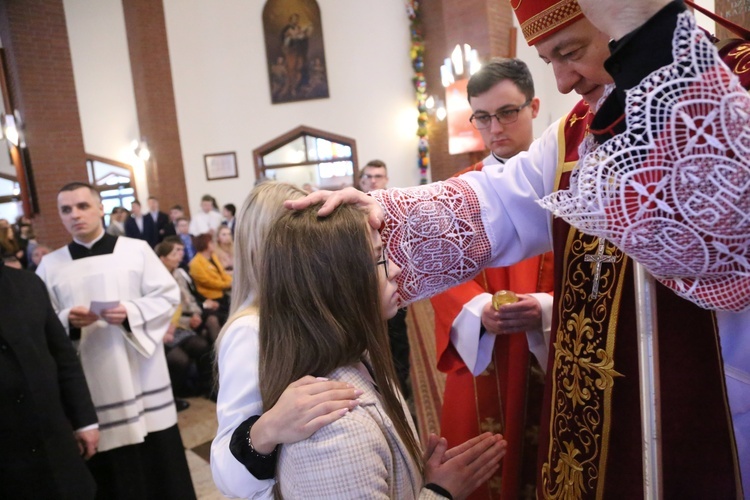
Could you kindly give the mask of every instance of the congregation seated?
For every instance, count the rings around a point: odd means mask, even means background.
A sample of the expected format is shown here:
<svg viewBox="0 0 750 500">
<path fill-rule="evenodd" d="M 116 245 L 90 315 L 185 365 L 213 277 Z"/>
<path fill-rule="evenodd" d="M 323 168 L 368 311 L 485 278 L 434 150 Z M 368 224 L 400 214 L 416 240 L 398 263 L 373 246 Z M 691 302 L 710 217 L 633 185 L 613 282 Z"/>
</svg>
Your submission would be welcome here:
<svg viewBox="0 0 750 500">
<path fill-rule="evenodd" d="M 189 229 L 190 222 L 185 216 L 179 216 L 176 220 L 175 224 L 176 234 L 180 239 L 185 249 L 184 255 L 180 267 L 181 267 L 187 270 L 190 262 L 192 260 L 196 253 L 193 242 L 193 235 L 190 234 Z"/>
<path fill-rule="evenodd" d="M 1 219 L 4 224 L 0 225 L 0 252 L 3 258 L 8 257 L 14 257 L 18 260 L 21 267 L 25 267 L 20 263 L 24 260 L 24 252 L 19 244 L 14 231 L 12 227 L 6 219 Z"/>
<path fill-rule="evenodd" d="M 175 397 L 185 397 L 210 394 L 212 372 L 211 349 L 212 341 L 198 333 L 209 327 L 203 323 L 202 310 L 188 288 L 180 287 L 180 304 L 164 339 L 168 367 Z M 156 246 L 155 250 L 158 257 L 173 276 L 178 272 L 184 249 L 180 243 L 168 238 Z M 212 329 L 218 335 L 219 327 L 216 317 L 212 316 L 207 323 L 211 323 Z"/>
<path fill-rule="evenodd" d="M 226 320 L 227 315 L 225 311 L 221 310 L 221 305 L 217 300 L 209 299 L 199 293 L 190 274 L 178 263 L 176 268 L 170 271 L 175 280 L 180 288 L 183 299 L 183 314 L 188 315 L 195 315 L 194 324 L 199 320 L 196 316 L 200 316 L 201 321 L 198 327 L 192 327 L 201 335 L 205 337 L 213 344 Z M 162 243 L 181 248 L 185 252 L 184 246 L 178 236 L 168 236 Z M 164 246 L 160 252 L 165 252 L 168 248 Z"/>
<path fill-rule="evenodd" d="M 220 304 L 228 306 L 229 296 L 227 292 L 232 288 L 232 277 L 227 273 L 215 252 L 215 246 L 211 234 L 205 233 L 194 237 L 194 245 L 196 253 L 189 265 L 189 272 L 195 284 L 197 291 L 204 297 L 218 301 Z"/>
</svg>

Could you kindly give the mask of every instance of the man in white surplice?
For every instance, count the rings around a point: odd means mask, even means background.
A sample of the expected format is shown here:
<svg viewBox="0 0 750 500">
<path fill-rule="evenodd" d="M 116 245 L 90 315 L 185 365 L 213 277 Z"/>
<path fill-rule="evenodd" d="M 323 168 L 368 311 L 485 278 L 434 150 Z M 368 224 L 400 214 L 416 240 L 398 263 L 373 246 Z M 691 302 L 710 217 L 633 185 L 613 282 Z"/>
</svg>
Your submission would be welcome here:
<svg viewBox="0 0 750 500">
<path fill-rule="evenodd" d="M 109 498 L 157 495 L 164 498 L 195 498 L 176 421 L 176 414 L 162 340 L 180 298 L 178 285 L 144 241 L 105 234 L 102 223 L 103 211 L 100 196 L 91 185 L 71 182 L 58 192 L 58 209 L 62 222 L 73 238 L 71 243 L 46 256 L 37 271 L 46 284 L 59 318 L 78 347 L 84 371 L 97 412 L 101 436 L 98 459 L 88 462 L 98 484 L 99 494 Z"/>
</svg>

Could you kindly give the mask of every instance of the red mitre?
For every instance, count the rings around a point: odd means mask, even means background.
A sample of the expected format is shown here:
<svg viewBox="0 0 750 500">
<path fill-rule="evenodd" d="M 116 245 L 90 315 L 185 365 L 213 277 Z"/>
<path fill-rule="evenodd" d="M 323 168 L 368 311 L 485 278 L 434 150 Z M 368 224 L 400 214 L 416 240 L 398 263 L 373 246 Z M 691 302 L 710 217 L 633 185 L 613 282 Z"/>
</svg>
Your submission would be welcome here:
<svg viewBox="0 0 750 500">
<path fill-rule="evenodd" d="M 509 0 L 519 23 L 523 34 L 528 44 L 532 46 L 554 33 L 583 17 L 583 14 L 576 0 Z"/>
</svg>

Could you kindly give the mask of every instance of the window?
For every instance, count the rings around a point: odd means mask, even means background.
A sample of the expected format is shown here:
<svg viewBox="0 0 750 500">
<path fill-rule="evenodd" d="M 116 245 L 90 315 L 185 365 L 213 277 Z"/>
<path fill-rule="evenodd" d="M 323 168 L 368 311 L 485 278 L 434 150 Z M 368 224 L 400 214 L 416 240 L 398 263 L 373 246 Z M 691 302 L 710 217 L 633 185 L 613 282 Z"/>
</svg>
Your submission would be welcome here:
<svg viewBox="0 0 750 500">
<path fill-rule="evenodd" d="M 356 152 L 356 140 L 307 127 L 301 126 L 254 150 L 256 173 L 257 179 L 267 179 L 290 183 L 301 188 L 336 190 L 355 185 L 357 171 Z"/>
<path fill-rule="evenodd" d="M 103 158 L 87 155 L 86 163 L 90 182 L 100 193 L 105 214 L 105 224 L 109 226 L 109 215 L 115 207 L 124 207 L 130 210 L 132 202 L 136 199 L 136 193 L 132 167 L 126 164 Z"/>
<path fill-rule="evenodd" d="M 20 185 L 15 176 L 4 174 L 0 168 L 0 219 L 6 219 L 11 223 L 15 223 L 17 217 L 23 213 L 21 204 Z M 0 147 L 5 148 L 1 142 Z M 5 156 L 0 153 L 0 156 Z"/>
</svg>

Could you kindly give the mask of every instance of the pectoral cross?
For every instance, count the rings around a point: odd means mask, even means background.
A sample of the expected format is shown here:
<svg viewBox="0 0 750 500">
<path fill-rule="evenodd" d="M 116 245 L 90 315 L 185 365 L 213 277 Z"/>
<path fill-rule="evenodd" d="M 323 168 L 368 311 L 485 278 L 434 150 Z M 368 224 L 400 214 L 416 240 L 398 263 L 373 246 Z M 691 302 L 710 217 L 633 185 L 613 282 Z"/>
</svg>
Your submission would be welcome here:
<svg viewBox="0 0 750 500">
<path fill-rule="evenodd" d="M 616 257 L 612 255 L 604 255 L 606 241 L 602 237 L 599 241 L 598 252 L 594 255 L 586 255 L 583 261 L 595 263 L 594 270 L 594 274 L 592 290 L 590 298 L 592 301 L 598 297 L 602 263 L 615 263 Z"/>
<path fill-rule="evenodd" d="M 587 115 L 591 113 L 591 109 L 588 110 L 588 111 L 581 116 L 576 115 L 574 114 L 570 117 L 569 122 L 569 126 L 573 126 L 576 122 L 584 119 Z"/>
</svg>

